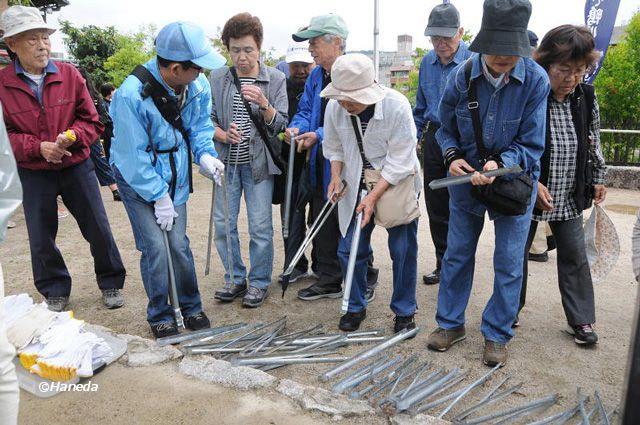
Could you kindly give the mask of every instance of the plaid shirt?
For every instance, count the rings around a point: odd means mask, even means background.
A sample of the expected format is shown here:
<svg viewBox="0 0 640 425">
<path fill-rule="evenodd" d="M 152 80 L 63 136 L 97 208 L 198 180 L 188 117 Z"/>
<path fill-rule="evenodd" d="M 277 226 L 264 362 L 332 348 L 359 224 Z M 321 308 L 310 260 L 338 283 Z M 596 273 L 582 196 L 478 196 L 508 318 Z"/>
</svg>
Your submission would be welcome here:
<svg viewBox="0 0 640 425">
<path fill-rule="evenodd" d="M 553 200 L 554 209 L 548 212 L 544 211 L 540 214 L 533 214 L 533 220 L 540 221 L 563 221 L 575 219 L 583 213 L 577 209 L 573 195 L 576 185 L 576 163 L 578 144 L 578 140 L 571 113 L 571 96 L 567 96 L 563 102 L 558 102 L 553 96 L 549 96 L 551 145 L 549 168 L 549 175 L 547 187 Z M 606 171 L 605 164 L 600 145 L 600 122 L 599 107 L 596 99 L 594 106 L 591 125 L 589 131 L 589 136 L 591 140 L 590 149 L 595 160 L 593 174 L 594 184 L 604 184 Z"/>
</svg>

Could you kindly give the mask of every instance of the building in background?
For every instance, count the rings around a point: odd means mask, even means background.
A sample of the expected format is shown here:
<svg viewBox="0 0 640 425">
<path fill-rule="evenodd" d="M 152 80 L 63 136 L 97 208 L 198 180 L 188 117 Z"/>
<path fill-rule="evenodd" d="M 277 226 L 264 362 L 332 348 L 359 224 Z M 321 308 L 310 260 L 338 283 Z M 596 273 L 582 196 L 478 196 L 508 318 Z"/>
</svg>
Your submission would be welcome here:
<svg viewBox="0 0 640 425">
<path fill-rule="evenodd" d="M 409 74 L 414 68 L 414 58 L 415 54 L 413 50 L 412 41 L 412 36 L 408 35 L 399 35 L 397 38 L 397 51 L 383 51 L 379 52 L 380 57 L 379 62 L 379 83 L 386 86 L 395 88 L 396 86 L 408 83 Z M 362 53 L 373 59 L 373 50 L 358 51 L 358 53 Z"/>
</svg>

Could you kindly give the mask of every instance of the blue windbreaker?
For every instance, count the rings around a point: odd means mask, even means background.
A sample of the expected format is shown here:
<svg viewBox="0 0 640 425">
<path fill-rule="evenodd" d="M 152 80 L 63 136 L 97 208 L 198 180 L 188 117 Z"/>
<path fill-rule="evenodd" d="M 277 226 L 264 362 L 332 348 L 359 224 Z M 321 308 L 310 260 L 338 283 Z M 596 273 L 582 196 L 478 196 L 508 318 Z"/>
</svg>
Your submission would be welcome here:
<svg viewBox="0 0 640 425">
<path fill-rule="evenodd" d="M 154 153 L 148 149 L 151 138 L 156 150 L 164 150 L 178 146 L 178 151 L 174 153 L 177 171 L 177 185 L 173 202 L 176 207 L 187 202 L 189 195 L 188 169 L 191 165 L 188 160 L 187 146 L 180 132 L 163 119 L 150 96 L 142 100 L 141 94 L 142 84 L 135 76 L 129 76 L 115 92 L 109 111 L 114 124 L 114 135 L 112 140 L 110 162 L 117 167 L 126 182 L 144 199 L 149 202 L 156 201 L 168 193 L 172 176 L 169 161 L 169 154 L 158 154 L 157 162 L 153 165 Z M 198 165 L 201 157 L 205 152 L 217 157 L 213 142 L 214 127 L 210 117 L 212 106 L 210 84 L 202 73 L 197 79 L 188 85 L 187 98 L 181 111 L 184 127 L 188 133 L 195 161 Z M 167 90 L 170 95 L 175 95 L 174 91 L 166 85 L 160 76 L 157 62 L 155 58 L 144 65 Z"/>
</svg>

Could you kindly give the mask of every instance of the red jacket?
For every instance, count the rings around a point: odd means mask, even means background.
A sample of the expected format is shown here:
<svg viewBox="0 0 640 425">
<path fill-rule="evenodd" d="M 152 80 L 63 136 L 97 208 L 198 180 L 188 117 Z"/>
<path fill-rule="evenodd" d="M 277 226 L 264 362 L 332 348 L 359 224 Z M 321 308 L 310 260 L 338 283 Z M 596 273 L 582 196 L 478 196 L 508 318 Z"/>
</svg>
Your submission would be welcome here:
<svg viewBox="0 0 640 425">
<path fill-rule="evenodd" d="M 83 78 L 73 65 L 65 63 L 55 62 L 58 72 L 45 75 L 41 105 L 29 86 L 17 75 L 13 63 L 0 71 L 0 100 L 3 106 L 4 118 L 13 152 L 18 166 L 35 170 L 53 170 L 65 168 L 80 163 L 88 158 L 90 145 L 97 140 L 103 129 L 98 115 Z M 61 165 L 47 162 L 40 153 L 40 143 L 44 141 L 54 142 L 59 134 L 70 128 L 75 132 L 77 139 L 68 149 L 72 156 L 63 156 Z"/>
</svg>

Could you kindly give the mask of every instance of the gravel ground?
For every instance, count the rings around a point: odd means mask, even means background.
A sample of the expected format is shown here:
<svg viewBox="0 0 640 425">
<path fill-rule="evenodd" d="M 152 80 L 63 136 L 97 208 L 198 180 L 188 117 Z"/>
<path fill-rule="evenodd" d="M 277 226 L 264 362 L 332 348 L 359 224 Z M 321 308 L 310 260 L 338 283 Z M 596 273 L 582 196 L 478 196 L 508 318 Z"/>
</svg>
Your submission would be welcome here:
<svg viewBox="0 0 640 425">
<path fill-rule="evenodd" d="M 640 199 L 639 192 L 611 189 L 606 205 L 620 235 L 621 257 L 607 280 L 596 285 L 597 330 L 601 341 L 594 349 L 578 348 L 564 331 L 565 321 L 557 286 L 556 255 L 552 251 L 549 263 L 531 263 L 527 305 L 520 316 L 521 325 L 509 346 L 509 362 L 494 379 L 510 375 L 513 383 L 524 381 L 523 388 L 509 399 L 511 405 L 553 393 L 561 394 L 560 407 L 571 406 L 578 386 L 587 394 L 599 388 L 606 406 L 618 405 L 621 396 L 637 289 L 630 265 L 630 236 Z M 42 420 L 65 419 L 75 423 L 130 423 L 135 414 L 136 422 L 172 422 L 215 423 L 322 423 L 331 420 L 326 416 L 309 414 L 293 407 L 291 403 L 272 393 L 242 393 L 190 380 L 178 375 L 176 363 L 144 369 L 130 369 L 116 364 L 94 378 L 101 386 L 98 394 L 64 394 L 44 402 L 22 392 L 21 417 L 23 423 L 38 423 Z M 128 272 L 125 288 L 126 306 L 111 312 L 102 307 L 94 276 L 91 254 L 72 217 L 60 220 L 58 243 L 74 279 L 70 306 L 78 318 L 124 333 L 151 337 L 146 320 L 146 298 L 139 272 L 139 257 L 123 205 L 112 201 L 109 191 L 103 188 L 103 196 L 113 231 Z M 270 296 L 262 307 L 256 310 L 243 309 L 238 302 L 227 305 L 217 304 L 212 294 L 222 283 L 223 268 L 214 248 L 211 275 L 204 277 L 208 220 L 211 195 L 206 181 L 194 172 L 196 189 L 189 204 L 189 233 L 205 310 L 215 326 L 244 321 L 269 321 L 286 314 L 288 318 L 287 330 L 298 330 L 320 323 L 330 332 L 336 332 L 341 300 L 300 301 L 295 296 L 295 292 L 311 281 L 293 283 L 283 300 L 279 285 L 274 284 Z M 418 353 L 421 359 L 448 368 L 459 366 L 469 371 L 469 382 L 487 371 L 481 362 L 483 340 L 479 330 L 482 311 L 492 289 L 493 226 L 487 222 L 478 247 L 475 283 L 467 311 L 467 339 L 446 353 L 434 353 L 426 350 L 426 338 L 433 328 L 438 288 L 418 284 L 419 311 L 416 318 L 422 332 L 413 340 L 399 346 L 394 352 L 405 354 Z M 9 231 L 0 253 L 5 274 L 7 295 L 26 292 L 41 300 L 33 285 L 27 236 L 22 211 L 14 216 L 17 227 Z M 381 269 L 377 296 L 370 307 L 362 329 L 384 329 L 388 333 L 392 332 L 393 315 L 389 308 L 392 272 L 384 229 L 376 228 L 373 238 L 376 266 Z M 271 372 L 277 377 L 325 387 L 316 377 L 328 367 L 309 365 L 282 368 Z M 419 228 L 420 250 L 418 276 L 431 271 L 435 264 L 434 250 L 429 238 L 425 208 Z M 274 207 L 275 275 L 282 269 L 283 254 L 278 209 Z M 239 223 L 243 253 L 248 264 L 248 235 L 244 206 Z M 360 348 L 343 349 L 346 354 L 356 353 Z M 128 388 L 127 397 L 122 397 L 122 387 Z"/>
</svg>

